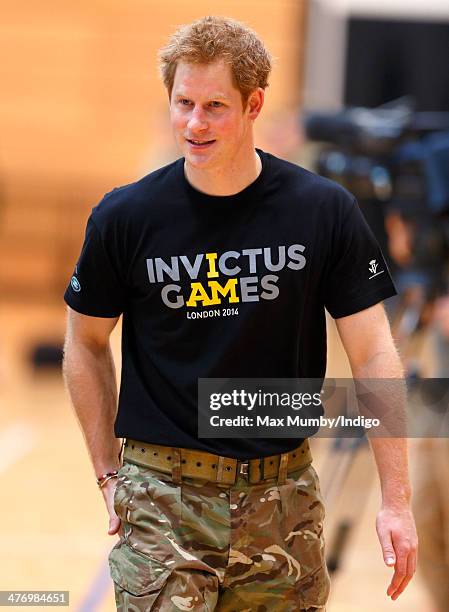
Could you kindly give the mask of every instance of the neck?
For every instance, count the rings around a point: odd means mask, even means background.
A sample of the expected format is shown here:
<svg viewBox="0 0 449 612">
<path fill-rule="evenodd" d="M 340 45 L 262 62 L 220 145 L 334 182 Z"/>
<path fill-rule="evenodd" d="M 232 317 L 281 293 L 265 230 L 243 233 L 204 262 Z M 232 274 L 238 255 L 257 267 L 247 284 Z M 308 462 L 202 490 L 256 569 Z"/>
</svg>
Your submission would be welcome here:
<svg viewBox="0 0 449 612">
<path fill-rule="evenodd" d="M 184 169 L 185 175 L 189 183 L 197 190 L 209 195 L 222 196 L 233 195 L 240 192 L 257 179 L 262 169 L 262 163 L 260 158 L 255 149 L 254 148 L 244 157 L 232 160 L 227 166 L 210 169 L 199 169 L 194 167 L 186 160 L 184 164 Z"/>
</svg>

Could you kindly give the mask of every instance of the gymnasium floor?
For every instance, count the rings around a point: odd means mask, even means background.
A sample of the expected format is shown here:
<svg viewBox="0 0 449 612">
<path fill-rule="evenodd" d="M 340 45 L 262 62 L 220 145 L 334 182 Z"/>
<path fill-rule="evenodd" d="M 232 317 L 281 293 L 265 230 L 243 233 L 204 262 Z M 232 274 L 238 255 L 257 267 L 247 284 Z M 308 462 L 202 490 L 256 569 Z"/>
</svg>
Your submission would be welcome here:
<svg viewBox="0 0 449 612">
<path fill-rule="evenodd" d="M 28 350 L 34 342 L 63 338 L 65 312 L 63 304 L 41 307 L 22 304 L 5 304 L 0 307 L 0 472 L 2 480 L 1 497 L 2 522 L 0 527 L 1 565 L 0 590 L 56 589 L 70 591 L 70 610 L 88 612 L 115 610 L 112 585 L 107 572 L 107 554 L 118 536 L 107 536 L 107 515 L 84 448 L 84 444 L 58 373 L 34 373 L 27 361 Z M 371 456 L 367 454 L 358 473 L 351 478 L 349 495 L 343 505 L 362 509 L 353 533 L 343 571 L 335 577 L 328 612 L 411 612 L 432 612 L 419 580 L 415 579 L 398 601 L 392 602 L 385 596 L 391 573 L 383 564 L 374 525 L 379 500 L 377 483 L 374 477 L 369 491 L 362 487 L 373 468 Z M 346 364 L 331 332 L 331 375 L 344 375 Z M 319 473 L 325 461 L 327 440 L 314 440 L 315 464 Z M 119 334 L 114 332 L 113 345 L 116 355 L 119 348 Z M 331 527 L 332 517 L 328 517 L 328 531 Z"/>
</svg>

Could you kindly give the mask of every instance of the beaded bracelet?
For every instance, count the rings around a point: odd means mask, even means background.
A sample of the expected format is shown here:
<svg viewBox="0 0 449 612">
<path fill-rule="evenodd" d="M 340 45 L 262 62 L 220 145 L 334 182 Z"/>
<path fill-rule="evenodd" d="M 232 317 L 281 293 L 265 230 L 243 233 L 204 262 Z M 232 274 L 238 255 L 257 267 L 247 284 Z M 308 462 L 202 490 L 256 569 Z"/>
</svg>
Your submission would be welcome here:
<svg viewBox="0 0 449 612">
<path fill-rule="evenodd" d="M 118 476 L 118 472 L 119 471 L 115 470 L 111 472 L 109 472 L 98 477 L 96 481 L 99 488 L 102 488 L 107 481 L 113 478 L 117 478 Z"/>
</svg>

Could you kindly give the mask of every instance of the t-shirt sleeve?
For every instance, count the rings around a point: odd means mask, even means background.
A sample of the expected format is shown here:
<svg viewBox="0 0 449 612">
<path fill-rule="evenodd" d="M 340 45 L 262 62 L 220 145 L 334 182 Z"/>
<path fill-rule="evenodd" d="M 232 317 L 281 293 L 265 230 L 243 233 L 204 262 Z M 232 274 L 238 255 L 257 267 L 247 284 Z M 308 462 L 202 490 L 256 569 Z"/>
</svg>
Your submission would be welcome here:
<svg viewBox="0 0 449 612">
<path fill-rule="evenodd" d="M 91 215 L 88 220 L 82 250 L 74 271 L 64 295 L 65 302 L 73 309 L 82 314 L 99 317 L 117 317 L 125 310 L 125 302 L 126 290 L 116 261 L 113 261 L 113 256 L 106 250 L 103 238 Z"/>
<path fill-rule="evenodd" d="M 327 271 L 325 287 L 325 307 L 333 318 L 348 316 L 372 306 L 381 301 L 396 294 L 396 290 L 386 263 L 377 241 L 367 223 L 355 199 L 353 199 L 342 221 L 333 246 Z"/>
</svg>

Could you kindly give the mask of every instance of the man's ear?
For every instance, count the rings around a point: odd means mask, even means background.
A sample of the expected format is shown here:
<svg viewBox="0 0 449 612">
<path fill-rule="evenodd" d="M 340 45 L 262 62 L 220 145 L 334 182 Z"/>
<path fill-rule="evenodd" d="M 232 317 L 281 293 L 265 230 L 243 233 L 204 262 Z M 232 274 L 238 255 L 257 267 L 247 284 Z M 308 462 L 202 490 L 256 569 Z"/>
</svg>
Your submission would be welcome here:
<svg viewBox="0 0 449 612">
<path fill-rule="evenodd" d="M 259 87 L 250 94 L 248 98 L 247 103 L 248 116 L 251 120 L 255 120 L 259 114 L 263 106 L 264 102 L 264 93 L 265 93 L 263 89 Z"/>
</svg>

